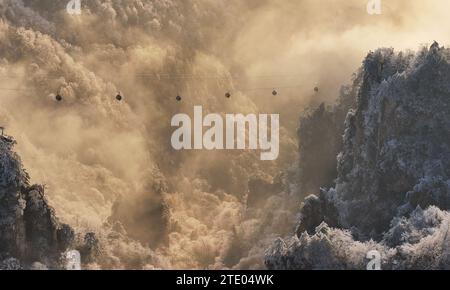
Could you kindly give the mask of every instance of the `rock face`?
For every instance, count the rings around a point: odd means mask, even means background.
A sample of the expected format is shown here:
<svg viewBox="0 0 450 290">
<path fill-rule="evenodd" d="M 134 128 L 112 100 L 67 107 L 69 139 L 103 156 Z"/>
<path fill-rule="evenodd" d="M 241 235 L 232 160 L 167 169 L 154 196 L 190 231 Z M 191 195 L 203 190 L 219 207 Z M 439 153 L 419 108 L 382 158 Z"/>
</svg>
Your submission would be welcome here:
<svg viewBox="0 0 450 290">
<path fill-rule="evenodd" d="M 28 175 L 23 168 L 19 156 L 12 150 L 15 143 L 12 137 L 0 136 L 0 269 L 26 269 L 38 264 L 48 268 L 59 268 L 61 254 L 70 246 L 74 239 L 74 233 L 70 226 L 59 223 L 55 216 L 54 210 L 49 206 L 44 194 L 44 187 L 40 185 L 30 185 Z"/>
<path fill-rule="evenodd" d="M 417 53 L 395 53 L 393 49 L 382 49 L 369 53 L 353 85 L 356 101 L 353 109 L 349 111 L 345 120 L 345 129 L 337 134 L 343 134 L 342 152 L 337 156 L 337 174 L 334 186 L 329 189 L 322 189 L 318 195 L 306 198 L 301 213 L 296 236 L 285 240 L 279 239 L 266 253 L 266 266 L 272 269 L 365 269 L 368 261 L 365 257 L 369 251 L 376 250 L 381 254 L 383 269 L 450 269 L 450 263 L 448 234 L 450 217 L 450 123 L 450 51 L 435 43 L 428 49 L 424 49 Z"/>
<path fill-rule="evenodd" d="M 324 103 L 314 110 L 309 109 L 300 117 L 300 125 L 298 130 L 299 142 L 299 154 L 300 158 L 299 162 L 298 179 L 301 194 L 318 194 L 320 187 L 328 187 L 332 186 L 337 174 L 337 165 L 336 156 L 343 148 L 342 132 L 344 131 L 344 123 L 347 113 L 355 104 L 356 96 L 360 83 L 360 74 L 355 78 L 353 86 L 346 86 L 342 87 L 341 94 L 337 105 L 326 107 Z"/>
</svg>

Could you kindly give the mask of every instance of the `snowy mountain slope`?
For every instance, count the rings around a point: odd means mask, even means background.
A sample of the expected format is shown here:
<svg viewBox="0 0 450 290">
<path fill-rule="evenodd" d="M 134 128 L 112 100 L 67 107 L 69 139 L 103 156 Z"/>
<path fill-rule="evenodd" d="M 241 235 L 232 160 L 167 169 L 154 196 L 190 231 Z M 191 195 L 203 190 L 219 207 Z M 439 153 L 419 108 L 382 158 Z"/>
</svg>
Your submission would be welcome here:
<svg viewBox="0 0 450 290">
<path fill-rule="evenodd" d="M 369 53 L 359 74 L 360 82 L 357 86 L 358 90 L 355 109 L 349 111 L 345 121 L 342 152 L 337 156 L 337 177 L 334 187 L 321 190 L 320 195 L 307 197 L 302 208 L 296 236 L 286 240 L 278 239 L 266 253 L 265 265 L 272 269 L 365 269 L 367 263 L 366 254 L 373 249 L 381 253 L 383 269 L 449 269 L 450 265 L 448 233 L 450 218 L 450 95 L 450 51 L 435 43 L 428 49 L 424 49 L 416 54 L 408 53 L 395 53 L 393 49 L 382 49 Z"/>
</svg>

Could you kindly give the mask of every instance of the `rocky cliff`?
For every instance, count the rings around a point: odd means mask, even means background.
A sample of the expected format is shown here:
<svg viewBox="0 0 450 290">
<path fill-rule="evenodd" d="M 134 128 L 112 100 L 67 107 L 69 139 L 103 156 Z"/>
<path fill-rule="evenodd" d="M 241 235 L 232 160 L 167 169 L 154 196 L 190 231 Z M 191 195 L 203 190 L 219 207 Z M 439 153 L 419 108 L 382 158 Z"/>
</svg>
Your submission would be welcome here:
<svg viewBox="0 0 450 290">
<path fill-rule="evenodd" d="M 329 127 L 338 131 L 321 131 L 327 136 L 343 135 L 342 143 L 333 141 L 329 145 L 317 144 L 309 148 L 331 150 L 341 146 L 341 151 L 337 156 L 335 182 L 330 188 L 322 188 L 318 194 L 306 197 L 302 208 L 296 235 L 286 239 L 278 239 L 266 253 L 265 264 L 271 269 L 365 269 L 368 261 L 365 257 L 369 251 L 376 250 L 381 254 L 383 269 L 450 269 L 448 230 L 450 219 L 450 101 L 450 51 L 434 43 L 429 49 L 425 48 L 417 53 L 397 53 L 392 49 L 382 49 L 369 53 L 356 77 L 352 88 L 355 97 L 353 108 L 348 111 L 342 132 L 339 124 L 332 123 L 339 120 L 333 112 L 342 105 L 342 101 L 329 113 Z M 313 128 L 315 123 L 310 118 L 299 128 Z M 326 169 L 333 165 L 333 161 L 326 161 L 321 169 Z M 302 166 L 303 171 L 308 172 L 308 164 L 315 164 L 312 160 Z M 308 139 L 308 135 L 300 134 L 300 139 Z M 301 154 L 310 153 L 305 149 Z M 312 131 L 304 130 L 299 133 Z"/>
<path fill-rule="evenodd" d="M 30 185 L 28 175 L 22 166 L 19 156 L 12 150 L 15 143 L 14 138 L 7 136 L 0 136 L 0 269 L 58 268 L 62 267 L 61 256 L 74 240 L 74 232 L 70 226 L 60 223 L 55 216 L 53 208 L 49 206 L 44 194 L 44 187 L 40 185 Z"/>
</svg>

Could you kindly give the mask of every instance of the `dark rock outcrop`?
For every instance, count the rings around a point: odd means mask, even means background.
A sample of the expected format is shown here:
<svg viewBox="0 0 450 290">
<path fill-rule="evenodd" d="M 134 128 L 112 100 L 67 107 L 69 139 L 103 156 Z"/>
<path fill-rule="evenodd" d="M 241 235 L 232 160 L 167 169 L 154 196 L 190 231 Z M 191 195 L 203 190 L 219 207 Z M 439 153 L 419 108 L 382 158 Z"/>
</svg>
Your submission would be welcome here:
<svg viewBox="0 0 450 290">
<path fill-rule="evenodd" d="M 340 96 L 335 106 L 326 106 L 323 102 L 318 108 L 305 110 L 300 119 L 300 125 L 297 132 L 299 140 L 299 160 L 298 181 L 301 195 L 310 194 L 319 194 L 319 187 L 331 187 L 334 183 L 337 173 L 337 154 L 342 151 L 343 147 L 342 135 L 344 130 L 344 122 L 348 111 L 356 106 L 356 95 L 361 84 L 361 79 L 360 74 L 356 74 L 354 81 L 352 86 L 346 86 L 342 87 Z"/>
<path fill-rule="evenodd" d="M 0 269 L 26 269 L 37 263 L 44 265 L 49 268 L 57 268 L 61 267 L 60 261 L 61 255 L 72 243 L 74 239 L 74 232 L 70 226 L 59 223 L 55 215 L 53 208 L 49 206 L 44 194 L 44 187 L 40 185 L 30 185 L 28 175 L 23 168 L 19 156 L 12 150 L 15 143 L 12 137 L 0 136 Z"/>
</svg>

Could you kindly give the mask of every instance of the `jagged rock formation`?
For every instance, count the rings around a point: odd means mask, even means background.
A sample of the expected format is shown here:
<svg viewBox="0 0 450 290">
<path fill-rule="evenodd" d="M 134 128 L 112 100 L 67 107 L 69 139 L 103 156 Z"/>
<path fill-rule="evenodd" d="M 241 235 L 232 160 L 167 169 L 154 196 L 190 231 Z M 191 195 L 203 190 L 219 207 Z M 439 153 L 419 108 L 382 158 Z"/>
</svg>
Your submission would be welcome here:
<svg viewBox="0 0 450 290">
<path fill-rule="evenodd" d="M 393 49 L 382 49 L 369 53 L 353 86 L 357 91 L 356 107 L 349 111 L 345 121 L 345 130 L 336 133 L 343 134 L 342 152 L 337 156 L 337 174 L 335 184 L 331 189 L 322 189 L 319 195 L 306 198 L 301 212 L 297 235 L 287 240 L 278 240 L 266 253 L 266 266 L 272 269 L 364 269 L 367 263 L 366 254 L 373 249 L 381 253 L 383 269 L 450 269 L 448 232 L 450 219 L 450 125 L 450 51 L 434 43 L 429 49 L 425 48 L 418 53 L 395 53 Z"/>
<path fill-rule="evenodd" d="M 44 187 L 40 185 L 30 185 L 28 175 L 22 166 L 19 156 L 12 150 L 15 143 L 13 137 L 0 136 L 0 269 L 21 269 L 34 268 L 41 264 L 40 268 L 61 268 L 61 254 L 70 246 L 74 239 L 74 232 L 70 226 L 59 223 L 55 215 L 53 208 L 49 206 L 44 194 Z"/>
<path fill-rule="evenodd" d="M 300 119 L 300 125 L 297 133 L 299 137 L 299 157 L 298 183 L 300 187 L 300 194 L 319 194 L 319 187 L 331 187 L 337 174 L 337 164 L 336 157 L 338 153 L 342 151 L 343 147 L 342 133 L 344 129 L 344 123 L 348 110 L 355 106 L 356 97 L 361 81 L 360 74 L 357 74 L 352 86 L 342 86 L 341 93 L 338 102 L 335 106 L 327 106 L 323 103 L 315 110 L 307 109 L 302 115 Z"/>
</svg>

